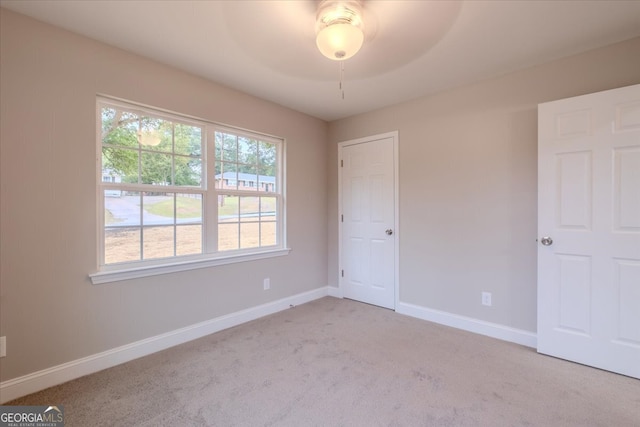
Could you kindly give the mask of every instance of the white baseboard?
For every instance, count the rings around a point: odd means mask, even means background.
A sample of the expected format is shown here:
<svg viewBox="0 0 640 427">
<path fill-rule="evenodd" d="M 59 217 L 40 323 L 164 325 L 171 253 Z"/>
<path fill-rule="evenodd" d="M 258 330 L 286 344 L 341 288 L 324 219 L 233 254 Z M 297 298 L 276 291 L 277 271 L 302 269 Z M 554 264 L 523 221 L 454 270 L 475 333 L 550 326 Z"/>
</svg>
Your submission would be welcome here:
<svg viewBox="0 0 640 427">
<path fill-rule="evenodd" d="M 291 306 L 303 304 L 329 295 L 328 286 L 317 289 L 233 313 L 189 326 L 89 356 L 49 368 L 0 383 L 0 403 L 4 403 L 17 398 L 108 368 L 217 332 L 268 315 L 287 309 Z"/>
<path fill-rule="evenodd" d="M 535 333 L 489 322 L 445 312 L 423 307 L 407 303 L 399 302 L 396 308 L 396 312 L 402 314 L 444 325 L 503 340 L 534 348 L 537 348 L 537 336 Z"/>
<path fill-rule="evenodd" d="M 330 296 L 338 298 L 342 298 L 342 294 L 339 287 L 329 286 L 328 287 L 328 296 Z"/>
</svg>

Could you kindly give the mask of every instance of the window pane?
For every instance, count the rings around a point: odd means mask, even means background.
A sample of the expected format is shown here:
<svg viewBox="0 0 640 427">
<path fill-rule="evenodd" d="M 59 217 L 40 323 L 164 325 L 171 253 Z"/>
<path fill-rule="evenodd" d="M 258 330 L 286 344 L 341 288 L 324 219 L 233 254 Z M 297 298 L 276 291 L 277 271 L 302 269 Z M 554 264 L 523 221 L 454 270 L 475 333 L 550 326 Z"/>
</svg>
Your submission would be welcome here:
<svg viewBox="0 0 640 427">
<path fill-rule="evenodd" d="M 151 193 L 143 193 L 143 225 L 171 225 L 175 223 L 175 198 L 174 193 L 166 193 L 155 192 Z"/>
<path fill-rule="evenodd" d="M 263 167 L 259 167 L 258 186 L 258 190 L 268 192 L 276 192 L 276 182 L 275 169 L 271 169 Z"/>
<path fill-rule="evenodd" d="M 223 133 L 215 132 L 215 159 L 219 161 L 223 160 L 222 159 L 222 152 L 224 139 L 224 135 Z"/>
<path fill-rule="evenodd" d="M 253 221 L 258 221 L 260 214 L 260 197 L 249 197 L 243 196 L 239 198 L 239 202 L 240 220 L 244 222 Z"/>
<path fill-rule="evenodd" d="M 202 225 L 178 225 L 176 228 L 176 255 L 189 255 L 202 253 Z"/>
<path fill-rule="evenodd" d="M 116 227 L 105 227 L 105 264 L 124 262 L 137 261 L 141 260 L 140 247 L 141 227 L 126 227 L 118 226 Z"/>
<path fill-rule="evenodd" d="M 133 113 L 111 107 L 103 107 L 101 112 L 102 126 L 102 143 L 105 144 L 138 148 L 139 117 Z"/>
<path fill-rule="evenodd" d="M 175 185 L 184 186 L 200 187 L 202 180 L 202 164 L 200 159 L 198 158 L 175 156 L 174 160 L 175 174 Z"/>
<path fill-rule="evenodd" d="M 195 222 L 202 223 L 202 194 L 176 194 L 176 215 L 178 224 L 187 222 L 191 223 Z"/>
<path fill-rule="evenodd" d="M 143 259 L 149 259 L 169 257 L 174 256 L 174 226 L 152 226 L 152 227 L 143 227 Z"/>
<path fill-rule="evenodd" d="M 225 184 L 223 180 L 222 169 L 222 164 L 220 161 L 216 161 L 215 164 L 215 188 L 220 189 L 225 188 L 224 185 Z"/>
<path fill-rule="evenodd" d="M 104 235 L 105 240 L 104 255 L 106 264 L 122 262 L 139 261 L 141 258 L 141 226 L 140 193 L 106 189 L 104 191 L 104 222 L 105 226 Z"/>
<path fill-rule="evenodd" d="M 104 211 L 105 226 L 111 227 L 114 226 L 137 226 L 141 225 L 140 196 L 139 192 L 130 192 L 118 190 L 104 189 L 104 203 L 105 213 Z"/>
<path fill-rule="evenodd" d="M 229 224 L 218 224 L 218 250 L 221 251 L 234 250 L 239 249 L 239 223 L 231 223 Z"/>
<path fill-rule="evenodd" d="M 149 150 L 169 152 L 172 152 L 173 148 L 173 135 L 172 122 L 152 117 L 142 117 L 140 120 L 140 129 L 138 133 L 138 140 L 142 148 Z"/>
<path fill-rule="evenodd" d="M 103 142 L 105 137 L 114 125 L 114 119 L 116 115 L 116 109 L 112 107 L 102 107 L 101 112 L 101 126 L 102 124 L 101 130 Z"/>
<path fill-rule="evenodd" d="M 277 148 L 275 144 L 261 141 L 258 148 L 258 154 L 259 158 L 258 161 L 259 165 L 269 170 L 273 173 L 275 170 L 277 163 Z"/>
<path fill-rule="evenodd" d="M 272 246 L 277 244 L 277 240 L 276 235 L 277 237 L 276 229 L 277 231 L 277 226 L 275 222 L 261 222 L 261 235 L 260 246 Z"/>
<path fill-rule="evenodd" d="M 239 198 L 236 196 L 222 195 L 218 195 L 218 222 L 237 222 L 239 219 Z"/>
<path fill-rule="evenodd" d="M 138 183 L 138 151 L 136 150 L 105 146 L 102 149 L 102 175 L 112 177 L 111 182 Z"/>
<path fill-rule="evenodd" d="M 260 197 L 260 216 L 262 220 L 276 220 L 277 201 L 276 197 Z"/>
<path fill-rule="evenodd" d="M 176 255 L 183 255 L 198 254 L 202 253 L 202 195 L 198 194 L 176 194 L 176 222 L 179 224 L 193 224 L 191 225 L 178 225 L 176 228 Z"/>
<path fill-rule="evenodd" d="M 200 127 L 181 124 L 175 124 L 175 153 L 177 154 L 200 157 L 202 152 L 202 128 Z"/>
<path fill-rule="evenodd" d="M 240 244 L 241 248 L 250 248 L 259 247 L 260 243 L 260 239 L 259 232 L 260 225 L 257 223 L 241 223 L 240 226 Z"/>
<path fill-rule="evenodd" d="M 237 137 L 233 135 L 224 134 L 223 144 L 222 161 L 237 162 Z"/>
<path fill-rule="evenodd" d="M 257 165 L 257 151 L 258 141 L 244 137 L 238 137 L 238 162 L 241 163 L 251 165 Z"/>
<path fill-rule="evenodd" d="M 257 174 L 257 170 L 256 166 L 242 165 L 239 166 L 238 181 L 238 189 L 241 189 L 255 191 L 257 190 L 258 181 Z"/>
<path fill-rule="evenodd" d="M 141 152 L 141 183 L 145 184 L 162 185 L 172 185 L 172 155 L 149 152 Z"/>
<path fill-rule="evenodd" d="M 237 165 L 233 163 L 220 163 L 219 165 L 222 172 L 216 175 L 217 188 L 230 189 L 238 189 L 238 182 Z"/>
</svg>

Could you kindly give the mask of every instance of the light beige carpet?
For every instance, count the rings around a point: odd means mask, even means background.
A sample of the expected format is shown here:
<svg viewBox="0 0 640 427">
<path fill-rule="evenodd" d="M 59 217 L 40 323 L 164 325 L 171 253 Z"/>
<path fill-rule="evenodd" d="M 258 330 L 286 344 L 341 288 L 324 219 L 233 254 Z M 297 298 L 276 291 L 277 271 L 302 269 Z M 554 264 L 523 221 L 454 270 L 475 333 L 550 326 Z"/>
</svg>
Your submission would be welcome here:
<svg viewBox="0 0 640 427">
<path fill-rule="evenodd" d="M 324 298 L 25 397 L 9 403 L 13 405 L 64 405 L 66 426 L 184 426 L 199 425 L 222 426 L 635 426 L 640 426 L 640 381 L 627 377 L 540 355 L 532 349 L 400 315 L 391 311 L 348 300 Z"/>
</svg>

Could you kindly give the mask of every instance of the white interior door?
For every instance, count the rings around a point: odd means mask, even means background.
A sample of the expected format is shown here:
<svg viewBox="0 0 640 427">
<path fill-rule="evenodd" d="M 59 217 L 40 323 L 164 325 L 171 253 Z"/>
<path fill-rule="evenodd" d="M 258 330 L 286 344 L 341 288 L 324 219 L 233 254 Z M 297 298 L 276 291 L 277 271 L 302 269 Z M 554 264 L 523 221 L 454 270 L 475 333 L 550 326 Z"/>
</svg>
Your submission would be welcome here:
<svg viewBox="0 0 640 427">
<path fill-rule="evenodd" d="M 395 150 L 396 134 L 369 138 L 340 144 L 340 197 L 341 201 L 340 284 L 342 296 L 387 308 L 395 309 L 396 285 L 397 230 L 396 223 Z"/>
<path fill-rule="evenodd" d="M 539 174 L 538 313 L 538 351 L 547 354 L 630 376 L 640 378 L 640 85 L 627 87 L 543 104 L 539 105 Z"/>
</svg>

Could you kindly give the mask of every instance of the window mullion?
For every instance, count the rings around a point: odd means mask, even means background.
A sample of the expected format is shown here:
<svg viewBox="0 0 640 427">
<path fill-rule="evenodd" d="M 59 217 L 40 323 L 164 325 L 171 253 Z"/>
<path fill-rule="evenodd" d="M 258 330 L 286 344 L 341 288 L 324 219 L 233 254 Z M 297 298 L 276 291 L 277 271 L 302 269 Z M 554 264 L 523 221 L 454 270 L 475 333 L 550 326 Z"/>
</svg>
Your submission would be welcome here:
<svg viewBox="0 0 640 427">
<path fill-rule="evenodd" d="M 215 253 L 218 249 L 218 194 L 215 187 L 215 163 L 216 159 L 215 152 L 215 130 L 213 126 L 205 126 L 205 139 L 206 149 L 204 154 L 205 158 L 204 161 L 207 165 L 204 179 L 205 179 L 206 198 L 204 198 L 203 215 L 204 239 L 203 246 L 203 252 L 208 253 Z"/>
<path fill-rule="evenodd" d="M 258 246 L 262 248 L 262 197 L 258 196 Z"/>
<path fill-rule="evenodd" d="M 140 240 L 140 260 L 144 260 L 144 219 L 143 202 L 144 204 L 143 196 L 143 192 L 139 192 L 139 202 L 140 208 L 139 212 L 140 224 L 139 236 Z"/>
<path fill-rule="evenodd" d="M 173 223 L 173 256 L 177 256 L 177 228 L 178 224 L 177 217 L 177 205 L 178 201 L 177 196 L 178 193 L 174 192 L 173 195 L 174 202 L 173 207 L 174 214 Z"/>
<path fill-rule="evenodd" d="M 171 127 L 172 148 L 171 155 L 171 184 L 175 186 L 176 184 L 175 157 L 176 159 L 175 130 L 175 124 L 176 123 L 172 122 Z"/>
<path fill-rule="evenodd" d="M 138 179 L 137 183 L 142 185 L 142 147 L 138 140 L 137 148 L 138 154 Z M 139 115 L 138 124 L 138 133 L 141 132 L 141 119 Z"/>
</svg>

